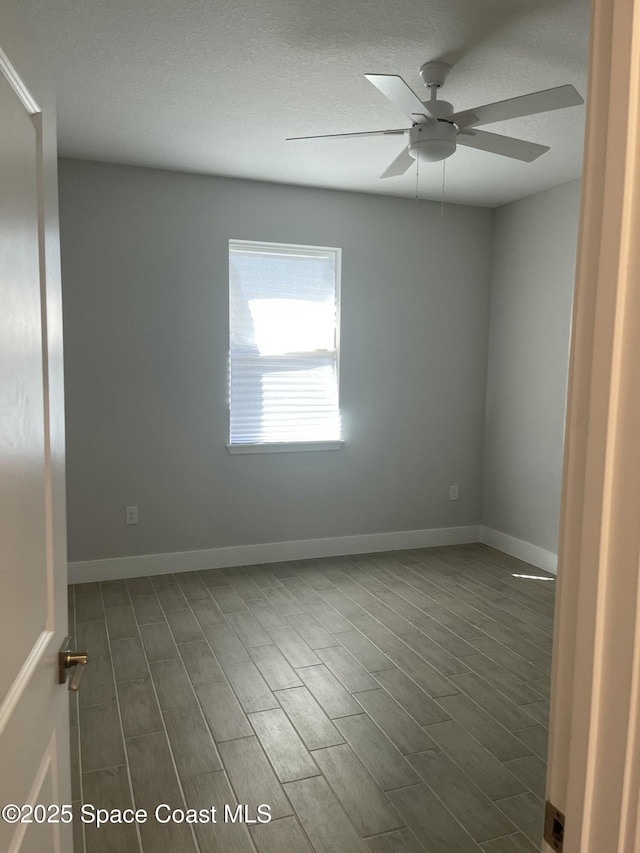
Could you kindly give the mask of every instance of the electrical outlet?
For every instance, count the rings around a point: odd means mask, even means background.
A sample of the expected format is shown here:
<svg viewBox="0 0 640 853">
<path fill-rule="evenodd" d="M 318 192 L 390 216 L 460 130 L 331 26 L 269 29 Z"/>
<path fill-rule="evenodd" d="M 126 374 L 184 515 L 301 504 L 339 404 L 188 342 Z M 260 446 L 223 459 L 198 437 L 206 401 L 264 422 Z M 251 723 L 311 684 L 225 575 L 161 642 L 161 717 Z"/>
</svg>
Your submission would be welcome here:
<svg viewBox="0 0 640 853">
<path fill-rule="evenodd" d="M 130 506 L 125 508 L 125 521 L 126 525 L 136 525 L 138 522 L 138 506 Z"/>
<path fill-rule="evenodd" d="M 449 492 L 449 501 L 457 501 L 459 497 L 459 489 L 458 485 L 451 485 Z"/>
</svg>

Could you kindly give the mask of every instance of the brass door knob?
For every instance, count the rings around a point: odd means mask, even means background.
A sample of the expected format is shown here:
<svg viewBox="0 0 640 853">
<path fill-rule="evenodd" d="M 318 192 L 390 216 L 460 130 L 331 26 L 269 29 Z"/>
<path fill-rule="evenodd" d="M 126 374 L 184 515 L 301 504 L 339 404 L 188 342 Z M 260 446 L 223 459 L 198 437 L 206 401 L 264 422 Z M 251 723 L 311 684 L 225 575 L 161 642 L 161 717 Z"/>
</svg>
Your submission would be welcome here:
<svg viewBox="0 0 640 853">
<path fill-rule="evenodd" d="M 88 660 L 88 656 L 87 652 L 73 652 L 70 647 L 72 639 L 71 637 L 66 637 L 59 652 L 59 683 L 64 684 L 67 679 L 68 669 L 75 668 L 69 684 L 69 690 L 74 692 L 78 690 L 81 678 Z"/>
</svg>

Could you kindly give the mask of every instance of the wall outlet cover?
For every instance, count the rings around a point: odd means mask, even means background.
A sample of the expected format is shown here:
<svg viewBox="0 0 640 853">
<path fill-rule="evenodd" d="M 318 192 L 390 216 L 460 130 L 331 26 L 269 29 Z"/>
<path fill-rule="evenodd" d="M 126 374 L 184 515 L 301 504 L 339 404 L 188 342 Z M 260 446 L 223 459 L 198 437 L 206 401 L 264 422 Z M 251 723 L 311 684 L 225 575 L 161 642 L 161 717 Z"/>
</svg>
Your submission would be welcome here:
<svg viewBox="0 0 640 853">
<path fill-rule="evenodd" d="M 138 523 L 138 506 L 129 506 L 125 508 L 125 521 L 126 525 L 134 525 Z"/>
</svg>

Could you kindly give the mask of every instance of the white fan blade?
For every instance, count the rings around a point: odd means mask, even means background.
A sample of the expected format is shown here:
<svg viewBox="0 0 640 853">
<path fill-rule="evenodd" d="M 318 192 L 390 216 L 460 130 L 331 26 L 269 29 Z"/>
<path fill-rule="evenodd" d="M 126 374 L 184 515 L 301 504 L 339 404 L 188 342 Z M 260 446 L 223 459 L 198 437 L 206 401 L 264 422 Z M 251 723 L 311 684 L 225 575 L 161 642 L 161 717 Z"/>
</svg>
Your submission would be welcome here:
<svg viewBox="0 0 640 853">
<path fill-rule="evenodd" d="M 457 144 L 497 154 L 526 162 L 531 162 L 549 150 L 548 146 L 538 144 L 488 132 L 475 130 L 468 132 L 462 131 L 457 134 L 456 140 Z"/>
<path fill-rule="evenodd" d="M 533 93 L 455 113 L 449 118 L 461 129 L 470 126 L 487 124 L 583 104 L 584 100 L 571 84 Z"/>
<path fill-rule="evenodd" d="M 415 161 L 408 151 L 408 147 L 405 147 L 401 152 L 387 168 L 382 174 L 380 178 L 385 178 L 402 175 L 406 172 Z"/>
<path fill-rule="evenodd" d="M 428 107 L 420 99 L 417 95 L 400 76 L 393 75 L 365 74 L 366 79 L 370 82 L 401 111 L 412 118 L 416 116 L 430 116 Z"/>
<path fill-rule="evenodd" d="M 408 132 L 408 129 L 390 129 L 388 130 L 384 130 L 365 132 L 361 132 L 345 133 L 322 135 L 287 138 L 286 141 L 295 141 L 313 139 L 336 138 L 348 138 L 387 135 L 400 135 Z"/>
</svg>

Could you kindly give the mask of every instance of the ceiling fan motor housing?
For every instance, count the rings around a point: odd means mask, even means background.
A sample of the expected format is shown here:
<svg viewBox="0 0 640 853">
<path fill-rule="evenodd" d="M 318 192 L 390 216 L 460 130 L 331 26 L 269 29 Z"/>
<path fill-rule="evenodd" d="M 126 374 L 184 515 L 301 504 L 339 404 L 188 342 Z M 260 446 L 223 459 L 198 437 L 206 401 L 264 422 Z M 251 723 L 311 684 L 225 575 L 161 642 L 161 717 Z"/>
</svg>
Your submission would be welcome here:
<svg viewBox="0 0 640 853">
<path fill-rule="evenodd" d="M 456 137 L 457 129 L 451 122 L 440 120 L 433 120 L 426 123 L 415 124 L 409 131 L 409 144 L 408 149 L 409 153 L 414 159 L 429 162 L 435 162 L 443 160 L 452 155 L 456 149 Z"/>
<path fill-rule="evenodd" d="M 420 75 L 424 83 L 427 88 L 441 88 L 444 84 L 451 68 L 450 64 L 441 60 L 432 60 L 423 64 L 420 69 Z"/>
</svg>

